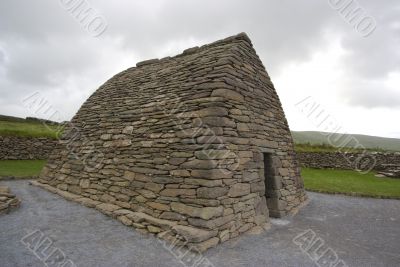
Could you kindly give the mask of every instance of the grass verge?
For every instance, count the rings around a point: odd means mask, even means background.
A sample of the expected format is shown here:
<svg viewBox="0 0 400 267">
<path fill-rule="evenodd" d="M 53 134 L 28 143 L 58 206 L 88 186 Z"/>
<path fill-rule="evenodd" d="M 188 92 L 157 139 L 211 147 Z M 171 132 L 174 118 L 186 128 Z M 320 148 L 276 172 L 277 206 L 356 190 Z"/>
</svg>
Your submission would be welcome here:
<svg viewBox="0 0 400 267">
<path fill-rule="evenodd" d="M 393 198 L 400 199 L 400 179 L 384 178 L 375 177 L 375 173 L 371 172 L 366 174 L 362 174 L 356 171 L 348 170 L 320 169 L 302 168 L 302 175 L 306 189 L 312 191 L 324 193 L 330 193 L 334 194 L 336 193 L 356 196 L 360 196 L 378 198 Z"/>
<path fill-rule="evenodd" d="M 26 177 L 31 176 L 35 176 L 39 175 L 42 169 L 46 163 L 46 160 L 0 160 L 0 177 L 3 176 Z"/>
</svg>

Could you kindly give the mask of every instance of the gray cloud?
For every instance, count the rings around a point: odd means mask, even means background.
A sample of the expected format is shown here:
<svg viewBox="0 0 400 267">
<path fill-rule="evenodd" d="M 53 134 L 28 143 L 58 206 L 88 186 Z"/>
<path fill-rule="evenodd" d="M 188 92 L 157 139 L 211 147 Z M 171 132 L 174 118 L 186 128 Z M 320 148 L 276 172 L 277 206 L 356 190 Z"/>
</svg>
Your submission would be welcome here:
<svg viewBox="0 0 400 267">
<path fill-rule="evenodd" d="M 57 86 L 63 80 L 56 80 L 55 76 L 67 77 L 70 75 L 78 74 L 83 71 L 92 67 L 98 59 L 96 51 L 91 49 L 79 49 L 79 46 L 75 46 L 76 42 L 70 42 L 69 38 L 58 37 L 54 37 L 50 40 L 25 40 L 14 41 L 5 48 L 9 62 L 5 65 L 7 78 L 17 83 Z M 69 43 L 71 45 L 64 45 Z"/>
<path fill-rule="evenodd" d="M 133 4 L 123 10 L 111 9 L 106 13 L 110 25 L 107 35 L 124 36 L 124 47 L 135 50 L 139 53 L 149 58 L 163 44 L 173 40 L 182 40 L 194 38 L 205 43 L 243 31 L 249 34 L 261 55 L 270 69 L 281 65 L 290 60 L 303 60 L 309 57 L 310 53 L 324 41 L 321 36 L 329 22 L 336 16 L 327 3 L 319 1 L 310 1 L 296 2 L 282 1 L 278 4 L 271 1 L 236 1 L 228 0 L 214 1 L 206 0 L 204 1 L 167 1 L 153 11 L 146 10 L 142 11 L 139 6 Z"/>
<path fill-rule="evenodd" d="M 377 23 L 377 28 L 371 35 L 366 38 L 359 38 L 359 36 L 350 34 L 343 36 L 343 45 L 350 53 L 346 61 L 346 65 L 364 77 L 375 78 L 384 76 L 391 71 L 400 71 L 400 54 L 397 52 L 400 45 L 400 1 L 387 1 L 384 6 L 374 1 L 363 1 L 362 3 L 365 7 L 368 13 L 376 19 Z"/>
<path fill-rule="evenodd" d="M 4 51 L 3 52 L 0 46 L 0 65 L 3 65 L 5 62 L 6 57 Z"/>
<path fill-rule="evenodd" d="M 347 87 L 349 89 L 345 89 L 341 91 L 342 98 L 347 104 L 351 106 L 355 106 L 371 108 L 400 108 L 400 89 L 396 90 L 392 88 L 388 88 L 381 80 L 371 81 L 362 81 L 362 78 L 356 81 L 352 81 Z"/>
<path fill-rule="evenodd" d="M 199 1 L 177 0 L 133 1 L 90 1 L 91 5 L 105 16 L 108 24 L 107 30 L 99 38 L 94 38 L 60 5 L 59 1 L 45 0 L 39 2 L 16 0 L 5 0 L 0 2 L 0 64 L 4 69 L 3 77 L 0 81 L 1 104 L 0 113 L 21 115 L 25 112 L 21 107 L 19 101 L 22 95 L 37 90 L 48 96 L 60 96 L 64 93 L 69 93 L 64 97 L 75 104 L 69 106 L 64 99 L 52 99 L 70 118 L 79 106 L 93 90 L 121 68 L 135 65 L 135 60 L 142 60 L 158 56 L 167 56 L 165 48 L 169 45 L 193 40 L 200 44 L 210 42 L 243 31 L 248 33 L 271 76 L 276 75 L 290 63 L 307 61 L 315 51 L 321 50 L 332 42 L 330 35 L 335 35 L 340 38 L 343 49 L 347 52 L 343 66 L 349 75 L 349 88 L 343 92 L 347 103 L 366 107 L 389 106 L 398 106 L 398 93 L 385 89 L 374 81 L 384 79 L 389 72 L 399 71 L 400 56 L 398 49 L 400 42 L 400 31 L 399 2 L 395 0 L 387 0 L 384 4 L 371 0 L 359 0 L 360 5 L 377 21 L 376 31 L 369 37 L 363 38 L 329 5 L 328 1 L 311 0 L 307 1 L 224 0 L 216 1 L 207 0 Z M 180 49 L 171 47 L 176 54 Z M 363 80 L 361 87 L 358 80 Z"/>
</svg>

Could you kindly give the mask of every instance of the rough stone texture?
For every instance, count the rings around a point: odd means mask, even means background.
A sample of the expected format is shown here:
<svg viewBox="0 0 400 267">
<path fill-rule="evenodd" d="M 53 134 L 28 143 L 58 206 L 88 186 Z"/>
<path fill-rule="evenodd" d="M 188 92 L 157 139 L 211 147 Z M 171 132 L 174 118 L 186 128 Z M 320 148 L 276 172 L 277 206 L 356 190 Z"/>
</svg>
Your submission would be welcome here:
<svg viewBox="0 0 400 267">
<path fill-rule="evenodd" d="M 55 147 L 57 143 L 57 140 L 49 138 L 18 137 L 12 136 L 0 136 L 0 160 L 11 160 L 18 159 L 22 160 L 31 159 L 47 159 L 52 151 Z"/>
<path fill-rule="evenodd" d="M 20 203 L 20 201 L 15 195 L 11 193 L 9 187 L 5 186 L 0 186 L 0 214 L 8 213 L 12 210 L 19 207 Z"/>
<path fill-rule="evenodd" d="M 127 225 L 165 237 L 165 231 L 181 234 L 197 248 L 203 250 L 234 237 L 268 221 L 269 215 L 282 216 L 297 209 L 306 199 L 293 147 L 292 138 L 278 97 L 272 83 L 246 34 L 240 34 L 217 42 L 194 49 L 190 49 L 176 57 L 147 61 L 116 75 L 97 90 L 84 104 L 72 120 L 41 174 L 40 182 L 57 193 L 65 192 L 103 203 L 95 205 L 97 209 L 116 218 Z M 264 153 L 271 155 L 272 163 L 270 176 L 273 181 L 266 185 L 264 174 Z M 116 216 L 117 206 L 130 212 Z M 177 225 L 189 227 L 191 230 L 174 227 Z M 77 201 L 76 197 L 66 194 L 68 198 Z"/>
<path fill-rule="evenodd" d="M 400 166 L 400 153 L 351 153 L 329 152 L 301 152 L 297 153 L 297 157 L 302 167 L 321 168 L 350 169 L 369 170 L 381 171 L 390 173 L 393 170 L 397 170 L 396 166 Z"/>
</svg>

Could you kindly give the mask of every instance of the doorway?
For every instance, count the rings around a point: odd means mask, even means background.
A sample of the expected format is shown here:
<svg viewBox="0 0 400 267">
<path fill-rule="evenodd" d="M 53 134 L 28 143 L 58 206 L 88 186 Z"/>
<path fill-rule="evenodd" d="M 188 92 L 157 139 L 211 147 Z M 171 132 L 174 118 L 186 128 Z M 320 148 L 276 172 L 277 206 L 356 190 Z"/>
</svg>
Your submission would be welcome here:
<svg viewBox="0 0 400 267">
<path fill-rule="evenodd" d="M 279 209 L 279 198 L 278 200 L 279 181 L 276 180 L 280 178 L 276 174 L 273 155 L 272 153 L 263 153 L 264 171 L 265 194 L 267 205 L 269 212 L 270 217 L 281 217 Z"/>
</svg>

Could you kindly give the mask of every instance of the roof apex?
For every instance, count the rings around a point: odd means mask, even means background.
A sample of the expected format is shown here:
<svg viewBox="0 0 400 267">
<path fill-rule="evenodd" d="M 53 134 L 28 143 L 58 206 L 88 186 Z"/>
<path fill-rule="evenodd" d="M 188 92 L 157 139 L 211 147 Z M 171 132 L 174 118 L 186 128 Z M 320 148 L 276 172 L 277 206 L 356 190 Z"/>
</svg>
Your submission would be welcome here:
<svg viewBox="0 0 400 267">
<path fill-rule="evenodd" d="M 177 55 L 172 57 L 168 57 L 161 59 L 156 58 L 143 61 L 137 63 L 136 66 L 137 67 L 159 63 L 160 61 L 165 59 L 166 60 L 177 57 L 192 54 L 197 52 L 198 50 L 219 45 L 230 43 L 232 43 L 238 40 L 242 41 L 246 41 L 250 46 L 252 46 L 252 42 L 248 36 L 245 32 L 241 32 L 241 33 L 222 39 L 216 41 L 208 44 L 202 45 L 201 47 L 197 46 L 190 48 L 186 49 L 181 53 Z"/>
</svg>

